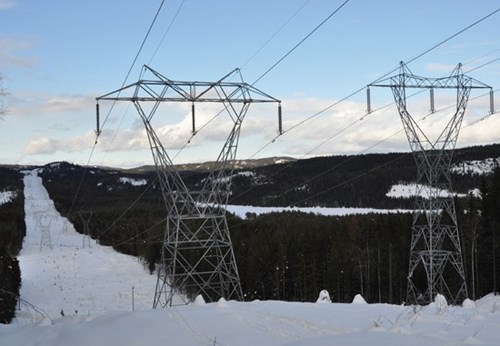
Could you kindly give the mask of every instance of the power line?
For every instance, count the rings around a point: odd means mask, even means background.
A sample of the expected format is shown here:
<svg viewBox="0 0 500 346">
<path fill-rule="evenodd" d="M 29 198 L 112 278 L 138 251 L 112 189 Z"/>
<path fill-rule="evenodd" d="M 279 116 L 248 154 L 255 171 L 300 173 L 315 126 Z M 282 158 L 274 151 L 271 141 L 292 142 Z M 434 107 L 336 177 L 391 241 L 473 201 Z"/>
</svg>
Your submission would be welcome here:
<svg viewBox="0 0 500 346">
<path fill-rule="evenodd" d="M 470 70 L 469 70 L 464 73 L 469 73 L 481 68 L 495 62 L 500 60 L 500 56 L 499 58 L 494 59 L 487 62 Z"/>
<path fill-rule="evenodd" d="M 351 0 L 347 0 L 338 7 L 326 18 L 312 30 L 308 34 L 286 53 L 267 70 L 255 81 L 251 84 L 252 86 L 259 82 L 259 81 L 279 64 L 286 58 L 305 41 L 311 36 L 322 26 L 330 19 L 343 7 Z M 308 0 L 291 16 L 287 20 L 252 56 L 252 57 L 245 62 L 242 68 L 258 54 L 275 36 L 281 32 L 286 25 L 302 10 L 309 1 Z M 178 156 L 180 152 L 189 144 L 192 139 L 196 134 L 207 126 L 219 116 L 225 109 L 222 109 L 200 128 L 197 132 L 192 134 L 188 140 L 178 152 L 175 156 Z M 278 135 L 276 138 L 280 136 Z"/>
<path fill-rule="evenodd" d="M 413 58 L 405 62 L 407 63 L 405 64 L 409 64 L 414 61 L 438 47 L 449 41 L 459 35 L 480 23 L 499 12 L 500 12 L 500 8 L 499 8 L 491 12 L 490 13 L 474 22 L 468 26 L 449 37 L 436 44 L 430 48 L 419 54 Z"/>
<path fill-rule="evenodd" d="M 122 89 L 124 87 L 141 52 L 146 42 L 160 12 L 164 4 L 165 0 L 162 0 L 149 27 L 147 32 L 135 56 L 131 65 L 121 86 Z M 111 106 L 104 120 L 101 125 L 101 129 L 104 126 L 108 119 L 116 103 L 115 101 Z M 97 133 L 97 138 L 99 135 L 99 133 Z"/>
<path fill-rule="evenodd" d="M 254 154 L 250 156 L 250 159 L 254 157 L 264 149 L 274 142 L 279 137 L 301 126 L 312 119 L 338 105 L 348 99 L 357 94 L 366 88 L 366 85 L 360 88 L 349 94 L 340 100 L 333 103 L 296 124 L 287 130 L 285 130 L 280 134 L 277 135 L 263 146 L 257 150 Z M 407 64 L 408 64 L 418 59 L 454 38 L 466 31 L 487 19 L 495 14 L 500 11 L 500 7 L 499 9 L 493 11 L 476 21 L 450 36 L 429 48 L 418 54 L 414 57 L 408 60 Z M 398 69 L 400 67 L 396 67 L 383 75 L 371 83 L 367 83 L 370 84 L 375 83 L 386 77 Z"/>
<path fill-rule="evenodd" d="M 272 66 L 259 77 L 253 84 L 257 83 L 261 79 L 266 75 L 280 63 L 308 38 L 336 13 L 350 0 L 347 0 L 338 8 L 332 13 L 322 22 L 316 27 L 305 37 Z M 499 9 L 477 21 L 453 35 L 430 48 L 410 60 L 409 63 L 417 59 L 443 44 L 484 20 L 491 16 L 500 10 Z M 321 111 L 314 114 L 298 124 L 287 130 L 286 132 L 290 131 L 300 126 L 311 119 L 335 106 L 358 93 L 366 88 L 364 87 L 352 93 L 346 97 L 339 101 L 329 106 Z M 266 146 L 274 142 L 277 137 L 276 137 L 270 142 Z M 383 78 L 395 70 L 393 70 L 380 78 Z M 222 112 L 219 112 L 216 116 L 209 121 L 209 123 L 216 117 Z M 255 153 L 252 157 L 256 155 Z M 180 7 L 182 7 L 182 3 Z"/>
<path fill-rule="evenodd" d="M 306 201 L 321 195 L 334 189 L 356 180 L 378 169 L 383 167 L 388 164 L 394 161 L 390 161 L 374 168 L 355 177 L 315 194 L 297 202 L 293 203 L 295 205 L 300 204 Z M 341 163 L 322 172 L 318 174 L 314 177 L 286 191 L 272 199 L 269 202 L 278 198 L 291 191 L 297 187 L 302 185 L 306 183 L 309 183 L 331 171 L 341 166 L 349 161 L 355 157 L 351 156 L 348 160 L 346 160 Z M 393 137 L 403 131 L 403 129 L 401 129 L 388 136 L 371 146 L 370 146 L 359 153 L 362 154 Z M 419 118 L 419 121 L 423 121 L 434 114 L 431 112 Z M 445 107 L 438 111 L 434 112 L 435 113 L 449 109 L 456 106 L 454 104 L 449 106 Z M 470 99 L 473 100 L 486 96 L 489 93 L 486 93 Z M 379 110 L 388 106 L 387 105 L 377 109 Z M 421 93 L 417 92 L 411 96 Z M 408 153 L 404 156 L 411 154 L 412 153 Z M 491 117 L 491 114 L 487 115 Z"/>
<path fill-rule="evenodd" d="M 256 57 L 272 40 L 289 24 L 293 18 L 295 18 L 298 14 L 310 1 L 311 0 L 306 0 L 287 20 L 283 23 L 281 27 L 270 36 L 261 46 L 241 67 L 241 69 L 242 69 Z"/>
<path fill-rule="evenodd" d="M 290 50 L 260 77 L 259 80 L 262 78 L 274 68 L 297 48 L 307 39 L 340 10 L 349 0 L 347 0 L 334 11 L 324 20 L 318 25 L 305 37 Z M 292 16 L 288 18 L 285 22 L 245 63 L 244 66 L 254 58 L 275 36 L 281 32 L 286 25 L 304 8 L 310 0 L 306 0 L 302 5 Z M 174 157 L 174 159 L 183 151 L 197 133 L 198 133 L 206 127 L 220 115 L 224 112 L 225 109 L 221 109 L 218 113 L 196 131 L 190 135 L 190 137 L 182 147 L 177 152 Z M 160 43 L 156 49 L 150 61 L 152 60 L 169 31 L 179 12 L 184 4 L 185 0 L 183 0 L 176 12 Z M 111 227 L 123 217 L 134 204 L 138 202 L 142 196 L 141 194 L 125 211 L 122 215 L 109 226 L 100 236 L 107 232 Z M 145 38 L 146 39 L 163 4 L 163 0 L 152 23 Z M 115 103 L 113 103 L 109 112 L 105 119 L 107 119 L 112 110 Z M 133 64 L 122 86 L 124 86 L 133 66 Z M 139 54 L 139 52 L 134 60 L 134 65 Z M 252 85 L 258 82 L 257 79 Z M 144 45 L 144 40 L 140 50 Z"/>
<path fill-rule="evenodd" d="M 123 82 L 122 87 L 124 86 L 144 46 L 163 6 L 166 0 L 162 0 L 149 27 L 147 32 L 138 50 Z M 86 170 L 84 170 L 76 192 L 72 201 L 68 215 L 69 218 L 74 207 L 75 202 L 78 197 L 84 181 L 86 173 Z M 86 166 L 89 166 L 91 160 L 96 147 L 98 140 L 99 135 L 100 137 L 100 132 L 96 132 L 96 137 L 90 153 L 87 162 Z M 103 127 L 110 115 L 114 107 L 115 103 L 113 103 L 102 124 L 101 128 Z M 58 240 L 60 233 L 57 238 Z M 123 116 L 122 119 L 123 122 Z"/>
<path fill-rule="evenodd" d="M 350 0 L 346 0 L 331 13 L 318 25 L 301 40 L 293 47 L 283 56 L 275 63 L 269 68 L 258 78 L 251 84 L 254 85 L 257 83 L 272 70 L 286 58 L 305 41 L 311 36 L 322 26 L 331 18 L 345 6 Z"/>
<path fill-rule="evenodd" d="M 179 13 L 183 6 L 186 0 L 182 0 L 182 1 L 174 15 L 166 30 L 159 43 L 151 57 L 148 63 L 149 66 L 156 55 L 160 47 L 163 43 L 166 37 L 170 31 L 175 21 L 179 14 Z"/>
<path fill-rule="evenodd" d="M 300 126 L 306 122 L 343 102 L 354 95 L 365 89 L 364 85 L 363 87 L 359 89 L 340 100 L 330 105 L 319 112 L 315 113 L 286 131 L 287 132 L 292 130 Z M 370 113 L 365 113 L 362 117 L 356 120 L 345 127 L 332 136 L 315 147 L 304 155 L 307 155 L 329 142 L 335 137 L 346 131 L 357 123 L 364 120 Z M 440 42 L 440 44 L 435 45 L 429 49 L 418 55 L 417 54 L 417 58 L 422 56 L 441 45 L 448 41 L 452 38 L 458 36 L 455 34 L 446 39 Z M 260 149 L 249 158 L 251 159 L 266 147 L 275 141 L 279 136 L 278 134 L 274 139 L 267 143 L 264 147 Z M 319 174 L 314 178 L 309 181 L 309 182 L 325 174 L 333 169 L 338 168 L 338 165 L 328 170 Z M 211 122 L 224 111 L 222 110 L 218 113 L 205 124 L 201 127 L 203 128 Z M 470 71 L 476 70 L 494 62 L 499 59 L 495 59 L 484 64 Z M 470 28 L 476 24 L 481 21 L 480 20 L 460 31 L 459 34 Z M 387 140 L 385 139 L 364 150 L 366 151 Z M 373 113 L 381 109 L 389 106 L 394 103 L 390 103 L 372 112 Z M 237 197 L 245 194 L 253 188 L 251 188 L 238 195 Z M 190 142 L 188 141 L 183 147 L 176 155 L 177 156 L 182 149 Z M 421 92 L 420 91 L 408 97 L 411 97 Z M 290 51 L 283 57 L 286 57 L 292 51 Z M 489 17 L 490 15 L 482 18 L 483 20 Z M 385 76 L 389 75 L 392 71 L 384 75 Z M 192 134 L 190 139 L 196 134 Z M 316 30 L 321 24 L 314 29 Z M 414 61 L 416 58 L 411 59 Z M 427 114 L 424 118 L 428 116 Z M 134 205 L 136 202 L 134 200 Z M 402 132 L 398 131 L 397 133 Z M 331 14 L 329 18 L 332 16 Z M 297 47 L 298 45 L 294 46 Z M 282 196 L 283 194 L 279 195 Z"/>
</svg>

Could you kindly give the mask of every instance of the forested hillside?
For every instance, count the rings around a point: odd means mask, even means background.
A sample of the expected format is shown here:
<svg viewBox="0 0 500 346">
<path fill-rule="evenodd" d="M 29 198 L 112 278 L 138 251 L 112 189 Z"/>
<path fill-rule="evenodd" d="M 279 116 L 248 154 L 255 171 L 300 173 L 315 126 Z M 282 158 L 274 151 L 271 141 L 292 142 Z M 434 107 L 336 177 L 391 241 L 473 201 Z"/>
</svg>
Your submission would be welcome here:
<svg viewBox="0 0 500 346">
<path fill-rule="evenodd" d="M 250 215 L 244 220 L 230 215 L 228 221 L 243 287 L 246 299 L 279 299 L 309 301 L 316 299 L 319 290 L 327 288 L 334 299 L 341 302 L 349 302 L 356 293 L 362 293 L 368 301 L 401 303 L 405 299 L 411 219 L 411 214 L 378 214 L 331 217 L 295 212 L 260 215 Z M 65 163 L 47 165 L 41 174 L 45 184 L 59 211 L 70 218 L 80 232 L 84 232 L 87 220 L 91 236 L 103 244 L 111 245 L 121 252 L 141 256 L 152 273 L 159 258 L 163 233 L 164 212 L 155 173 L 127 174 L 117 170 L 79 167 Z M 276 205 L 349 206 L 383 208 L 413 208 L 412 199 L 391 199 L 385 195 L 393 184 L 411 182 L 416 174 L 412 156 L 404 153 L 316 158 L 235 171 L 230 202 L 263 206 Z M 497 235 L 494 231 L 498 221 L 499 173 L 482 175 L 457 171 L 453 174 L 454 190 L 467 195 L 456 200 L 470 295 L 478 297 L 492 291 L 495 287 L 497 248 Z M 494 146 L 460 149 L 455 156 L 456 167 L 467 161 L 500 157 L 500 146 Z M 207 173 L 185 171 L 180 173 L 190 189 L 195 190 Z M 480 199 L 467 192 L 478 187 L 486 198 Z"/>
<path fill-rule="evenodd" d="M 0 323 L 9 323 L 15 315 L 15 310 L 19 296 L 19 292 L 21 284 L 21 275 L 18 262 L 17 257 L 22 246 L 23 237 L 25 236 L 24 209 L 23 176 L 19 171 L 6 168 L 0 166 Z"/>
</svg>

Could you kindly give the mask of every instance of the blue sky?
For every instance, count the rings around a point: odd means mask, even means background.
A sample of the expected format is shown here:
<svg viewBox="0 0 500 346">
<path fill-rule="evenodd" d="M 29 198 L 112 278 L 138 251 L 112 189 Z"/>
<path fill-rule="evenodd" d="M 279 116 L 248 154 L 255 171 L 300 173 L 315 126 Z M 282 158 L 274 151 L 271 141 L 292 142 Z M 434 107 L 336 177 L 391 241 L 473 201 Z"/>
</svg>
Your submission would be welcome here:
<svg viewBox="0 0 500 346">
<path fill-rule="evenodd" d="M 136 110 L 124 103 L 114 108 L 92 155 L 91 151 L 95 138 L 95 97 L 120 88 L 161 1 L 131 1 L 91 0 L 74 2 L 55 0 L 40 1 L 0 0 L 0 73 L 3 77 L 2 85 L 10 94 L 2 100 L 9 112 L 3 117 L 0 140 L 0 162 L 8 164 L 40 164 L 62 160 L 82 164 L 105 165 L 127 167 L 152 163 L 151 155 Z M 438 43 L 499 8 L 498 0 L 460 1 L 382 1 L 350 0 L 343 8 L 260 81 L 255 86 L 283 101 L 283 122 L 286 130 L 395 68 L 401 60 L 408 61 Z M 134 83 L 139 77 L 142 65 L 146 64 L 173 80 L 213 81 L 239 66 L 246 82 L 252 83 L 343 2 L 330 0 L 218 1 L 185 0 L 163 42 L 163 36 L 183 0 L 167 0 L 128 80 Z M 365 93 L 361 92 L 284 135 L 260 151 L 276 134 L 277 118 L 275 106 L 252 106 L 243 125 L 238 158 L 281 156 L 305 157 L 309 156 L 374 152 L 409 151 L 395 105 L 365 117 Z M 409 64 L 415 74 L 433 77 L 447 76 L 459 61 L 466 72 L 500 57 L 500 11 L 491 17 Z M 156 125 L 175 162 L 200 162 L 215 159 L 227 135 L 228 118 L 222 118 L 206 127 L 177 156 L 178 150 L 190 138 L 189 105 L 169 104 L 155 117 Z M 488 97 L 481 97 L 470 102 L 458 146 L 500 143 L 500 117 L 495 115 L 473 125 L 467 125 L 487 115 Z M 500 88 L 500 61 L 496 61 L 469 73 L 473 77 L 495 88 Z M 422 124 L 432 134 L 444 124 L 447 115 L 438 113 Z M 198 124 L 202 124 L 219 111 L 217 106 L 203 106 L 197 108 Z M 390 89 L 373 92 L 372 101 L 374 108 L 392 101 Z M 415 116 L 426 113 L 429 107 L 427 97 L 415 98 Z M 437 106 L 449 106 L 453 98 L 445 93 Z M 102 103 L 100 112 L 106 115 L 110 105 Z"/>
</svg>

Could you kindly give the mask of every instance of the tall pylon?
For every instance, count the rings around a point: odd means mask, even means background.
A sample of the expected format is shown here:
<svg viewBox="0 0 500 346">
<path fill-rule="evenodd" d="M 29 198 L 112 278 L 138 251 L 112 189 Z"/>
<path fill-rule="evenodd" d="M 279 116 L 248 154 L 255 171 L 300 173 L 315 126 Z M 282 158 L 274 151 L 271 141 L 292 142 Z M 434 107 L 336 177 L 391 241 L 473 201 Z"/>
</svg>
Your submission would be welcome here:
<svg viewBox="0 0 500 346">
<path fill-rule="evenodd" d="M 53 249 L 53 245 L 50 231 L 53 218 L 53 216 L 49 215 L 47 211 L 41 211 L 37 216 L 37 226 L 40 230 L 41 234 L 40 247 L 40 252 L 44 248 L 48 248 L 52 250 Z"/>
<path fill-rule="evenodd" d="M 407 304 L 426 304 L 432 302 L 437 294 L 443 294 L 452 304 L 460 304 L 467 296 L 467 288 L 456 211 L 452 193 L 450 169 L 452 159 L 471 89 L 490 89 L 490 113 L 494 112 L 492 87 L 463 74 L 460 63 L 447 78 L 427 78 L 414 75 L 402 61 L 399 74 L 369 85 L 367 89 L 368 109 L 370 113 L 370 87 L 390 87 L 392 91 L 417 167 L 417 187 L 411 234 L 410 254 L 407 287 Z M 407 88 L 430 89 L 430 111 L 435 112 L 434 97 L 434 89 L 456 89 L 456 104 L 449 120 L 436 139 L 432 139 L 421 128 L 414 117 L 408 112 L 406 93 Z"/>
<path fill-rule="evenodd" d="M 165 205 L 166 224 L 153 307 L 172 306 L 174 295 L 184 299 L 186 304 L 200 294 L 208 301 L 214 301 L 220 298 L 243 300 L 243 296 L 238 272 L 226 218 L 226 210 L 230 189 L 230 182 L 233 168 L 230 163 L 235 159 L 242 122 L 251 103 L 264 103 L 275 102 L 279 104 L 279 124 L 281 124 L 281 110 L 280 101 L 244 82 L 238 68 L 216 82 L 191 82 L 171 80 L 145 65 L 143 70 L 152 76 L 152 79 L 144 79 L 97 98 L 97 133 L 100 133 L 99 122 L 99 101 L 103 100 L 132 102 L 137 110 L 146 130 Z M 231 130 L 212 170 L 204 181 L 199 191 L 189 191 L 153 127 L 151 120 L 163 102 L 191 102 L 192 124 L 192 133 L 196 135 L 195 116 L 195 104 L 201 102 L 222 103 L 232 122 Z M 240 78 L 241 82 L 228 82 L 235 76 Z"/>
<path fill-rule="evenodd" d="M 91 247 L 91 239 L 89 227 L 91 218 L 92 218 L 93 214 L 94 213 L 90 210 L 79 210 L 78 214 L 81 220 L 83 226 L 82 243 L 82 248 L 85 248 L 86 246 Z"/>
</svg>

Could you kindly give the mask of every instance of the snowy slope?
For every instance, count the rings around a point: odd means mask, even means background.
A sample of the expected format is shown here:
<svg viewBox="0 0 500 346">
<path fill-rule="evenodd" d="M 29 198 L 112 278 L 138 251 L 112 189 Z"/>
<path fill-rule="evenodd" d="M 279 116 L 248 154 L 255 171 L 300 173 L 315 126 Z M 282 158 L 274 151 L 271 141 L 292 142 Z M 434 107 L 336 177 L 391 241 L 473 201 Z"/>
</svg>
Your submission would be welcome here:
<svg viewBox="0 0 500 346">
<path fill-rule="evenodd" d="M 250 346 L 285 345 L 304 346 L 359 345 L 426 345 L 498 345 L 500 338 L 500 297 L 489 296 L 475 303 L 469 303 L 467 308 L 442 306 L 434 304 L 422 307 L 375 304 L 294 303 L 271 301 L 257 301 L 244 303 L 231 301 L 208 304 L 194 304 L 161 310 L 139 311 L 106 315 L 85 322 L 70 316 L 56 321 L 53 325 L 33 327 L 0 326 L 0 345 L 44 346 L 83 346 L 87 345 L 100 346 L 118 345 L 123 346 L 150 345 L 233 345 Z"/>
<path fill-rule="evenodd" d="M 61 311 L 66 315 L 76 314 L 91 317 L 111 312 L 132 310 L 132 287 L 134 287 L 135 308 L 146 309 L 151 307 L 156 281 L 156 277 L 147 273 L 135 257 L 119 254 L 111 248 L 98 245 L 91 239 L 76 232 L 71 224 L 57 212 L 40 179 L 34 171 L 24 176 L 25 189 L 26 235 L 19 258 L 22 276 L 21 298 L 45 311 L 53 319 L 61 317 Z M 18 314 L 18 321 L 30 317 L 26 310 Z M 42 242 L 43 229 L 47 231 Z"/>
<path fill-rule="evenodd" d="M 149 311 L 155 278 L 144 273 L 141 265 L 133 258 L 115 253 L 111 249 L 94 244 L 82 248 L 83 236 L 75 232 L 70 224 L 65 231 L 64 220 L 58 215 L 35 173 L 30 173 L 25 179 L 27 235 L 20 258 L 23 275 L 22 298 L 44 309 L 53 320 L 36 318 L 37 314 L 30 314 L 24 307 L 12 325 L 0 325 L 0 345 L 45 346 L 86 346 L 193 345 L 218 345 L 267 346 L 273 345 L 308 346 L 353 345 L 500 345 L 500 296 L 487 296 L 475 302 L 466 301 L 463 307 L 448 307 L 441 299 L 425 307 L 381 304 L 365 304 L 361 296 L 356 297 L 353 304 L 264 301 L 240 302 L 221 300 L 217 303 L 205 304 L 200 298 L 193 304 Z M 46 246 L 40 250 L 41 226 L 36 227 L 37 211 L 52 216 L 51 231 L 53 250 Z M 131 311 L 131 285 L 136 287 L 136 306 L 144 310 Z M 61 317 L 60 310 L 64 308 L 65 316 Z M 72 310 L 78 309 L 78 315 Z"/>
</svg>

